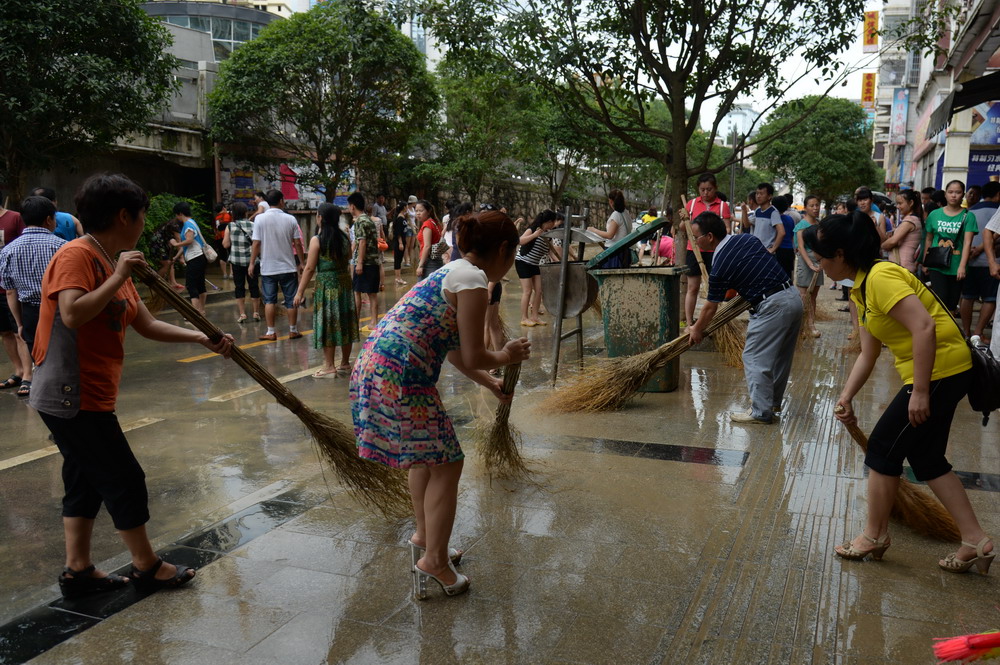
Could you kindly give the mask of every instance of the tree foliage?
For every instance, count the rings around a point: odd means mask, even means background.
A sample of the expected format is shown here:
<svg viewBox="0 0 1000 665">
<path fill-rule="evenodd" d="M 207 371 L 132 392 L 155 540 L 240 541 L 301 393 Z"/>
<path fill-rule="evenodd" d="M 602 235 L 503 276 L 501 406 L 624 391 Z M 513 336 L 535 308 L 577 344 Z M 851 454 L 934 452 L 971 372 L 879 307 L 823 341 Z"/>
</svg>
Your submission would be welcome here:
<svg viewBox="0 0 1000 665">
<path fill-rule="evenodd" d="M 163 25 L 142 11 L 139 0 L 92 0 L 82 4 L 77 0 L 27 0 L 4 3 L 0 34 L 0 179 L 6 183 L 16 203 L 23 194 L 25 173 L 46 170 L 57 164 L 68 165 L 77 157 L 110 147 L 118 138 L 144 130 L 147 120 L 163 108 L 175 88 L 172 73 L 177 60 L 163 50 L 171 44 L 171 35 Z"/>
<path fill-rule="evenodd" d="M 858 104 L 844 99 L 808 97 L 787 102 L 772 113 L 761 129 L 763 137 L 773 135 L 775 140 L 765 141 L 765 146 L 753 155 L 753 161 L 789 182 L 803 184 L 807 193 L 819 196 L 826 202 L 832 202 L 839 194 L 850 193 L 857 187 L 863 185 L 880 188 L 879 172 L 871 156 L 872 142 L 866 114 Z M 800 119 L 805 108 L 813 108 L 804 118 Z"/>
<path fill-rule="evenodd" d="M 530 89 L 521 85 L 517 77 L 494 58 L 461 59 L 448 54 L 438 67 L 439 85 L 445 101 L 445 112 L 442 121 L 433 127 L 428 137 L 429 151 L 435 154 L 435 158 L 418 168 L 418 175 L 465 194 L 474 202 L 478 202 L 481 190 L 490 181 L 511 177 L 513 163 L 522 154 L 523 142 L 530 136 L 533 99 Z"/>
<path fill-rule="evenodd" d="M 683 0 L 594 0 L 579 8 L 558 0 L 432 0 L 425 9 L 438 36 L 457 54 L 487 51 L 502 54 L 519 74 L 551 93 L 577 131 L 611 147 L 617 146 L 623 158 L 643 158 L 662 164 L 669 176 L 674 201 L 684 191 L 688 177 L 704 171 L 720 171 L 735 158 L 713 163 L 712 151 L 705 150 L 691 159 L 690 140 L 705 126 L 708 146 L 714 145 L 724 118 L 741 97 L 766 101 L 756 110 L 764 112 L 776 105 L 796 80 L 815 80 L 820 89 L 829 89 L 844 76 L 848 66 L 837 57 L 855 38 L 854 31 L 839 28 L 857 24 L 865 8 L 864 0 L 708 0 L 700 3 Z M 795 81 L 783 78 L 781 66 L 794 58 L 801 62 Z M 769 135 L 754 142 L 759 146 L 777 137 Z M 654 103 L 662 104 L 665 118 Z"/>
<path fill-rule="evenodd" d="M 331 201 L 343 175 L 351 166 L 372 167 L 402 151 L 413 136 L 425 128 L 437 108 L 438 98 L 423 55 L 389 20 L 365 8 L 362 2 L 348 0 L 317 5 L 313 9 L 270 24 L 258 38 L 239 47 L 221 67 L 219 78 L 210 100 L 211 134 L 215 140 L 229 145 L 229 150 L 260 165 L 280 161 L 312 166 L 315 174 L 300 176 L 300 183 L 325 186 L 327 198 Z"/>
</svg>

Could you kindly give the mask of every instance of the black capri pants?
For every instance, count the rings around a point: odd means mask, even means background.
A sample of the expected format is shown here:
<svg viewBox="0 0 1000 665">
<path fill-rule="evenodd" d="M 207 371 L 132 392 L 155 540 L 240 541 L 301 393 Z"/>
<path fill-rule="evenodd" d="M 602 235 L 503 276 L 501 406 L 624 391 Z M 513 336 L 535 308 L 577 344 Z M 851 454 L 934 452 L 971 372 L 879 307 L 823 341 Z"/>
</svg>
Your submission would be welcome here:
<svg viewBox="0 0 1000 665">
<path fill-rule="evenodd" d="M 943 301 L 950 311 L 954 312 L 957 308 L 961 294 L 962 286 L 955 275 L 946 275 L 937 270 L 929 269 L 928 274 L 931 288 L 938 297 Z"/>
<path fill-rule="evenodd" d="M 866 466 L 879 473 L 889 476 L 902 475 L 904 459 L 908 460 L 918 481 L 933 480 L 951 471 L 952 467 L 945 457 L 945 453 L 954 414 L 958 403 L 966 396 L 972 369 L 962 373 L 930 382 L 930 417 L 926 422 L 915 428 L 909 424 L 908 407 L 912 385 L 904 385 L 882 415 L 871 434 L 865 461 Z"/>
<path fill-rule="evenodd" d="M 236 299 L 241 300 L 245 297 L 248 288 L 252 299 L 259 299 L 261 296 L 259 284 L 260 270 L 260 265 L 258 261 L 252 278 L 248 273 L 248 266 L 243 266 L 233 263 L 231 264 L 234 283 L 234 295 Z"/>
<path fill-rule="evenodd" d="M 185 270 L 185 284 L 189 297 L 193 299 L 198 298 L 201 294 L 206 293 L 205 275 L 207 266 L 207 258 L 203 255 L 187 260 Z"/>
<path fill-rule="evenodd" d="M 114 412 L 80 411 L 75 417 L 66 419 L 38 412 L 64 458 L 62 473 L 65 489 L 62 516 L 95 519 L 103 502 L 106 507 L 117 530 L 128 530 L 141 526 L 149 520 L 148 497 L 144 472 L 131 450 Z"/>
<path fill-rule="evenodd" d="M 395 271 L 401 270 L 403 260 L 405 252 L 405 244 L 402 249 L 400 246 L 399 237 L 393 240 L 393 263 Z"/>
</svg>

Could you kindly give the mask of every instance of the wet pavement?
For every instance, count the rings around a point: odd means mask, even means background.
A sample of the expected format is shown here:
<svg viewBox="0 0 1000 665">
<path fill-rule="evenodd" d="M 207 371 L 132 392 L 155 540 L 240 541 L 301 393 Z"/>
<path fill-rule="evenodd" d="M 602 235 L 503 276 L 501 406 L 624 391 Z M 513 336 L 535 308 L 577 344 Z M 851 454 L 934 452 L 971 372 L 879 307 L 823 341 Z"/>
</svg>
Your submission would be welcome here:
<svg viewBox="0 0 1000 665">
<path fill-rule="evenodd" d="M 153 344 L 130 332 L 118 414 L 148 477 L 153 542 L 170 560 L 203 566 L 190 587 L 141 599 L 130 590 L 89 601 L 61 602 L 55 582 L 63 562 L 60 461 L 38 416 L 12 393 L 0 394 L 0 416 L 5 424 L 0 455 L 0 663 L 127 663 L 756 663 L 933 663 L 932 638 L 996 629 L 1000 623 L 997 576 L 945 574 L 935 561 L 954 548 L 893 524 L 893 544 L 882 563 L 841 561 L 832 548 L 860 530 L 865 509 L 864 469 L 858 448 L 829 414 L 853 357 L 845 351 L 847 320 L 819 322 L 823 337 L 800 346 L 779 425 L 731 425 L 726 413 L 746 405 L 742 370 L 726 367 L 714 351 L 691 351 L 682 358 L 679 391 L 644 395 L 616 413 L 557 415 L 535 408 L 548 393 L 552 326 L 522 329 L 535 342 L 533 359 L 524 366 L 512 416 L 536 472 L 531 482 L 490 481 L 469 444 L 453 544 L 467 551 L 461 569 L 473 579 L 469 594 L 447 599 L 434 587 L 429 601 L 412 601 L 407 542 L 413 523 L 387 520 L 362 510 L 320 465 L 303 426 L 235 365 L 190 346 Z M 322 358 L 309 339 L 256 344 L 261 325 L 237 326 L 232 302 L 213 298 L 208 313 L 310 406 L 349 423 L 347 380 L 310 378 Z M 964 402 L 957 413 L 949 454 L 988 533 L 1000 535 L 1000 438 L 996 416 L 986 429 Z M 439 387 L 465 441 L 471 437 L 473 417 L 492 408 L 483 392 L 447 365 Z M 855 405 L 864 428 L 869 430 L 899 385 L 887 353 Z M 109 570 L 127 565 L 128 556 L 103 512 L 94 533 L 94 560 Z M 586 354 L 604 354 L 599 318 L 586 313 Z M 503 317 L 516 325 L 519 290 L 516 279 L 505 290 Z M 821 309 L 835 313 L 834 291 L 821 290 Z M 575 344 L 565 344 L 563 368 L 574 367 Z"/>
</svg>

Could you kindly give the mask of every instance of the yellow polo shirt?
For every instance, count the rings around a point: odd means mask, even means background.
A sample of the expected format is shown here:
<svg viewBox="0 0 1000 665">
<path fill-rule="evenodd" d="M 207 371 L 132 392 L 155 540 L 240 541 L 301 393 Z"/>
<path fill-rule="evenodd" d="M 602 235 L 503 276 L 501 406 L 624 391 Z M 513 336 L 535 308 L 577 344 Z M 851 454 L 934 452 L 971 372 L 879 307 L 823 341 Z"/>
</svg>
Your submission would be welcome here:
<svg viewBox="0 0 1000 665">
<path fill-rule="evenodd" d="M 863 270 L 858 270 L 850 296 L 858 308 L 860 325 L 889 348 L 895 357 L 895 365 L 905 385 L 913 384 L 913 349 L 911 333 L 905 326 L 889 315 L 892 308 L 908 295 L 916 295 L 934 319 L 936 324 L 936 353 L 931 380 L 937 380 L 961 373 L 972 368 L 970 351 L 954 320 L 929 289 L 905 268 L 887 261 L 882 261 L 875 264 L 869 273 Z M 867 274 L 866 307 L 862 302 L 861 285 L 865 280 Z"/>
</svg>

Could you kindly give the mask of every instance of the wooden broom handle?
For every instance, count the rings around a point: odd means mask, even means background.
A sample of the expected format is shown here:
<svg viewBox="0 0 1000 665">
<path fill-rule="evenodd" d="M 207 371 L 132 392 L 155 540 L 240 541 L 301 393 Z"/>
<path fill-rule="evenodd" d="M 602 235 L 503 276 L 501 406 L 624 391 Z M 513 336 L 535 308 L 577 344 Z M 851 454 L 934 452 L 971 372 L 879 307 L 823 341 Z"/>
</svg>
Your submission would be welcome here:
<svg viewBox="0 0 1000 665">
<path fill-rule="evenodd" d="M 172 288 L 147 264 L 137 264 L 133 266 L 133 272 L 141 281 L 154 290 L 168 302 L 188 321 L 209 338 L 212 343 L 218 343 L 224 336 L 223 331 L 213 324 L 192 305 L 189 300 L 179 294 Z"/>
<path fill-rule="evenodd" d="M 707 284 L 708 279 L 708 275 L 701 251 L 697 244 L 693 231 L 689 215 L 687 211 L 687 202 L 686 198 L 683 194 L 681 197 L 682 203 L 682 212 L 681 216 L 691 246 L 699 265 L 702 277 Z"/>
</svg>

